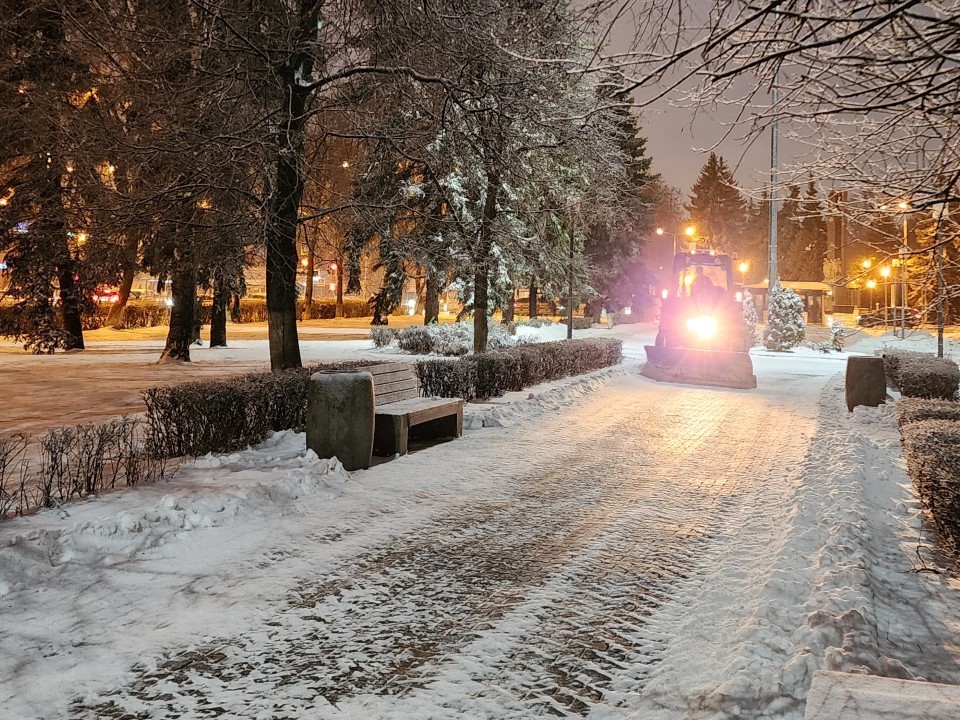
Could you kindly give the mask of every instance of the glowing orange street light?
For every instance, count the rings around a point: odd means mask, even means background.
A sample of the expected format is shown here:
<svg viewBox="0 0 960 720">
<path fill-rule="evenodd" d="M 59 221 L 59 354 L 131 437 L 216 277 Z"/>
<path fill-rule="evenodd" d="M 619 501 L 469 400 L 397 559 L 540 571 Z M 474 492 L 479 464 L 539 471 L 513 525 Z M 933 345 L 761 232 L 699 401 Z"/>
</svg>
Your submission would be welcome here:
<svg viewBox="0 0 960 720">
<path fill-rule="evenodd" d="M 861 267 L 866 270 L 868 270 L 872 265 L 872 261 L 869 259 L 864 259 L 861 263 Z"/>
<path fill-rule="evenodd" d="M 880 271 L 880 275 L 884 278 L 889 278 L 891 273 L 891 271 L 889 267 L 883 266 L 885 267 L 881 267 Z"/>
<path fill-rule="evenodd" d="M 691 225 L 688 225 L 684 230 L 684 234 L 688 236 L 688 237 L 692 237 L 696 234 L 696 230 L 695 226 Z"/>
<path fill-rule="evenodd" d="M 664 235 L 665 230 L 661 227 L 657 227 L 655 231 L 657 235 L 661 236 Z"/>
</svg>

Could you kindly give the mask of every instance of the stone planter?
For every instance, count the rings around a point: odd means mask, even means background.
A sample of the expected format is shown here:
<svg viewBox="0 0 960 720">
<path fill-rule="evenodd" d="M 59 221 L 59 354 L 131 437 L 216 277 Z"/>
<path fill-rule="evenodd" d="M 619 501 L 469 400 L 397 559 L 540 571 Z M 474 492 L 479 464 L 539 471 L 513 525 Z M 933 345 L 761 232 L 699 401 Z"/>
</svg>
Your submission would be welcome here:
<svg viewBox="0 0 960 720">
<path fill-rule="evenodd" d="M 313 374 L 310 379 L 306 417 L 306 446 L 322 458 L 336 457 L 348 471 L 370 468 L 373 447 L 375 407 L 372 375 L 368 372 L 352 371 L 326 371 Z"/>
</svg>

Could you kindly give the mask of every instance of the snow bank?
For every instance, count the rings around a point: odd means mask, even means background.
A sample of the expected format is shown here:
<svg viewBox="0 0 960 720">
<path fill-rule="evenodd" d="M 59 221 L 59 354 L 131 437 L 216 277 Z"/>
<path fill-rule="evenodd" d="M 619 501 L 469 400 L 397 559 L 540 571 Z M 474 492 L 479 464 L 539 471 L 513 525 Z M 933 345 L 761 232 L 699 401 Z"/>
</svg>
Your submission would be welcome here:
<svg viewBox="0 0 960 720">
<path fill-rule="evenodd" d="M 252 516 L 281 515 L 300 498 L 309 495 L 335 495 L 349 476 L 336 459 L 320 459 L 311 451 L 304 451 L 304 435 L 288 431 L 276 434 L 254 450 L 226 455 L 208 455 L 182 465 L 172 483 L 124 490 L 122 494 L 110 494 L 4 523 L 0 538 L 0 596 L 38 584 L 66 563 L 116 564 L 144 550 L 199 529 L 218 527 Z"/>
</svg>

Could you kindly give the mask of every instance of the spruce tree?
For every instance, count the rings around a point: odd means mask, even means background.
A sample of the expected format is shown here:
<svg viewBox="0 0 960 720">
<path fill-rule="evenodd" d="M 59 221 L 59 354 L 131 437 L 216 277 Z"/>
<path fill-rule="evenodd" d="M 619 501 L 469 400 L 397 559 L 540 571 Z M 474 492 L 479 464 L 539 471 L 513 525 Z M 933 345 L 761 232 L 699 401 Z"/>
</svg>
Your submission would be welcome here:
<svg viewBox="0 0 960 720">
<path fill-rule="evenodd" d="M 731 171 L 721 156 L 711 153 L 692 189 L 689 203 L 685 207 L 697 229 L 697 235 L 710 246 L 722 250 L 733 251 L 740 238 L 744 224 L 745 217 L 744 213 L 745 205 Z"/>
<path fill-rule="evenodd" d="M 768 313 L 767 322 L 764 335 L 764 344 L 767 349 L 780 351 L 789 349 L 798 345 L 805 337 L 805 332 L 803 320 L 803 300 L 792 290 L 784 288 L 776 281 L 772 286 L 769 294 Z"/>
</svg>

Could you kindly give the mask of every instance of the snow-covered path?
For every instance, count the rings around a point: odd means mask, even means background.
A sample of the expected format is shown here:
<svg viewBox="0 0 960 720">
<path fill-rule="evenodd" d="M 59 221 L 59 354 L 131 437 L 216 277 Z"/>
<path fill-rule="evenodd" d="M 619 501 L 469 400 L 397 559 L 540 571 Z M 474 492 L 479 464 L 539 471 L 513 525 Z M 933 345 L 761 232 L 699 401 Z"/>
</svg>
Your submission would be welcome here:
<svg viewBox="0 0 960 720">
<path fill-rule="evenodd" d="M 836 651 L 843 654 L 851 604 L 867 626 L 879 623 L 858 592 L 867 581 L 846 567 L 857 537 L 844 535 L 846 500 L 831 494 L 841 473 L 864 458 L 843 458 L 844 451 L 860 447 L 847 426 L 824 428 L 836 405 L 821 400 L 821 391 L 843 364 L 834 358 L 759 355 L 755 359 L 762 387 L 752 392 L 652 384 L 630 368 L 603 372 L 563 393 L 547 393 L 512 414 L 514 425 L 471 432 L 465 437 L 345 478 L 325 461 L 302 457 L 302 437 L 283 433 L 258 451 L 200 460 L 169 485 L 144 488 L 76 505 L 69 518 L 24 518 L 0 529 L 0 704 L 18 718 L 525 718 L 536 716 L 619 718 L 757 717 L 771 709 L 799 718 L 806 668 L 828 649 L 811 627 L 805 603 L 816 595 L 825 616 L 816 627 L 840 633 Z M 942 678 L 956 673 L 949 651 L 936 656 Z M 875 445 L 870 463 L 889 462 L 894 446 Z M 830 461 L 817 464 L 819 443 L 832 443 Z M 921 607 L 929 601 L 921 587 L 909 602 Z M 898 646 L 888 624 L 885 654 Z M 936 639 L 938 625 L 928 615 L 929 634 Z M 887 619 L 903 609 L 890 600 Z M 842 544 L 822 555 L 835 536 Z M 814 505 L 821 491 L 831 502 Z"/>
</svg>

